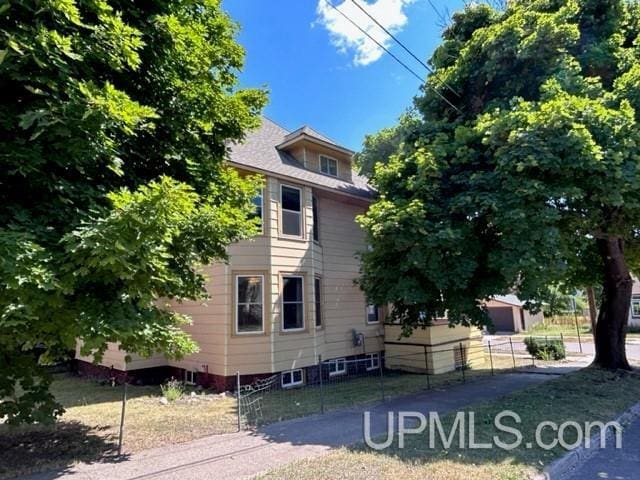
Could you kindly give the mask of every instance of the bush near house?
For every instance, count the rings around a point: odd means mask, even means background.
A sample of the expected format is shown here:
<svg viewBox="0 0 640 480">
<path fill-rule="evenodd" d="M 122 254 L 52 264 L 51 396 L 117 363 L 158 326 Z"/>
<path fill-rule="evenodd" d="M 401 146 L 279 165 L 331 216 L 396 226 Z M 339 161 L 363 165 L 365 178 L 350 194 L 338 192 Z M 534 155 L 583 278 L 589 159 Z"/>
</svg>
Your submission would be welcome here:
<svg viewBox="0 0 640 480">
<path fill-rule="evenodd" d="M 167 401 L 172 402 L 178 400 L 184 393 L 184 388 L 183 384 L 179 381 L 172 377 L 169 381 L 162 385 L 161 386 L 161 390 L 164 397 Z"/>
<path fill-rule="evenodd" d="M 524 339 L 527 350 L 534 358 L 541 360 L 560 360 L 566 358 L 566 350 L 563 341 L 559 339 L 551 339 L 535 337 L 528 337 Z"/>
</svg>

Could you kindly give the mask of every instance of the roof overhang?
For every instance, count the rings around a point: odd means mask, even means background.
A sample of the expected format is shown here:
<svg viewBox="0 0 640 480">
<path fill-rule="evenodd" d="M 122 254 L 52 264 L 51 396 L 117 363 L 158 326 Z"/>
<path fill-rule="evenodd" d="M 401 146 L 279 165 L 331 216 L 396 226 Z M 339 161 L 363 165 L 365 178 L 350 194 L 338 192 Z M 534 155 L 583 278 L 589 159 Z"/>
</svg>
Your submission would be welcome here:
<svg viewBox="0 0 640 480">
<path fill-rule="evenodd" d="M 302 181 L 298 178 L 263 169 L 258 168 L 240 163 L 231 161 L 227 161 L 228 164 L 238 169 L 267 176 L 282 179 L 295 183 L 308 185 L 320 190 L 333 194 L 350 198 L 368 205 L 373 203 L 375 200 L 375 196 L 367 197 L 351 193 L 334 188 L 329 187 L 309 181 Z"/>
<path fill-rule="evenodd" d="M 291 148 L 301 142 L 309 142 L 323 147 L 327 149 L 339 152 L 350 157 L 354 155 L 354 151 L 348 149 L 323 140 L 305 133 L 300 133 L 276 146 L 277 149 L 282 150 L 286 150 Z"/>
</svg>

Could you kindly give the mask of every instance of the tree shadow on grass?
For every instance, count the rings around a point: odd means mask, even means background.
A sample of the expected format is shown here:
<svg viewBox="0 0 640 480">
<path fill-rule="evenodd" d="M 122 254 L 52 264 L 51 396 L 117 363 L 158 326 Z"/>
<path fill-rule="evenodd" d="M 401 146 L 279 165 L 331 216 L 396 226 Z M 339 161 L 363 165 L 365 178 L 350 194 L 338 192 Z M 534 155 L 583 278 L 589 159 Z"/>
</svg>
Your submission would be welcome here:
<svg viewBox="0 0 640 480">
<path fill-rule="evenodd" d="M 0 479 L 7 479 L 42 472 L 49 472 L 37 478 L 55 478 L 65 473 L 76 462 L 115 462 L 125 460 L 126 456 L 117 456 L 117 439 L 112 435 L 105 435 L 104 431 L 107 427 L 93 428 L 76 421 L 63 421 L 50 426 L 38 425 L 12 427 L 0 424 Z"/>
</svg>

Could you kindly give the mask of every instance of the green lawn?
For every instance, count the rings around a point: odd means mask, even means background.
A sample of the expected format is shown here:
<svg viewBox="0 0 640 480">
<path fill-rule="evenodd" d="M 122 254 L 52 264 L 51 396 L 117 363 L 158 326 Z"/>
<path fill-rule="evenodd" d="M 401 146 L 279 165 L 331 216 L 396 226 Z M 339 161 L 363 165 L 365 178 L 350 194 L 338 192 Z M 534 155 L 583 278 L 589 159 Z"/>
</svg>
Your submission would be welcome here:
<svg viewBox="0 0 640 480">
<path fill-rule="evenodd" d="M 320 386 L 311 386 L 295 389 L 283 390 L 277 389 L 261 395 L 260 405 L 262 414 L 255 414 L 246 407 L 244 422 L 251 425 L 260 425 L 297 417 L 320 413 L 323 403 L 325 412 L 358 404 L 381 401 L 383 390 L 385 399 L 415 393 L 431 388 L 437 388 L 465 381 L 471 381 L 491 375 L 490 361 L 487 355 L 483 367 L 465 370 L 464 377 L 461 370 L 427 377 L 423 374 L 414 374 L 403 372 L 385 372 L 382 379 L 377 371 L 366 376 L 350 378 L 346 377 L 336 377 L 329 384 L 325 383 L 321 392 Z M 499 355 L 493 354 L 494 374 L 507 373 L 513 370 L 513 360 L 511 355 Z M 532 363 L 529 358 L 516 358 L 516 368 L 529 367 Z"/>
<path fill-rule="evenodd" d="M 535 325 L 525 332 L 526 335 L 535 335 L 542 336 L 546 335 L 553 336 L 559 336 L 559 335 L 575 337 L 578 331 L 575 324 L 569 323 L 559 324 L 555 324 L 550 320 L 545 320 L 544 322 Z M 588 341 L 592 340 L 591 327 L 589 323 L 579 323 L 578 327 L 580 335 L 583 339 Z"/>
<path fill-rule="evenodd" d="M 498 412 L 511 409 L 522 417 L 521 430 L 525 439 L 521 447 L 511 451 L 497 449 L 473 450 L 457 448 L 456 442 L 448 451 L 441 448 L 428 449 L 427 434 L 409 437 L 403 450 L 394 445 L 385 451 L 378 452 L 362 447 L 340 449 L 323 457 L 295 463 L 260 477 L 261 480 L 283 480 L 294 478 L 301 480 L 366 480 L 373 478 L 384 480 L 400 479 L 475 480 L 519 480 L 529 478 L 564 452 L 560 447 L 549 451 L 537 447 L 525 448 L 526 439 L 534 439 L 535 426 L 544 419 L 560 423 L 567 420 L 580 422 L 612 419 L 640 399 L 640 373 L 613 373 L 590 369 L 584 370 L 514 393 L 495 401 L 479 404 L 471 408 L 476 414 L 476 438 L 478 442 L 488 442 L 497 432 L 493 426 L 493 419 Z M 444 417 L 444 425 L 451 425 L 453 418 L 453 414 Z M 545 435 L 545 440 L 550 440 L 549 435 Z M 512 440 L 511 435 L 504 440 Z"/>
</svg>

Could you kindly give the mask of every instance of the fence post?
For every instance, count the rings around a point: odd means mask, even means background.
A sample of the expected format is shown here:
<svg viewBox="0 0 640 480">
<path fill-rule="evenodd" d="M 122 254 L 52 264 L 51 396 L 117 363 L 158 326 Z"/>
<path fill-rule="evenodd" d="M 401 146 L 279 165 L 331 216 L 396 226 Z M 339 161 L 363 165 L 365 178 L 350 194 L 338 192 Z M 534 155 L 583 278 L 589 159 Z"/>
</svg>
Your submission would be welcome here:
<svg viewBox="0 0 640 480">
<path fill-rule="evenodd" d="M 428 346 L 424 345 L 424 349 L 425 367 L 425 372 L 427 380 L 427 388 L 429 391 L 430 387 L 430 378 L 429 373 L 428 356 L 427 347 Z"/>
<path fill-rule="evenodd" d="M 564 333 L 560 332 L 560 336 L 562 344 L 564 345 L 564 339 L 563 334 Z"/>
<path fill-rule="evenodd" d="M 463 383 L 466 383 L 465 370 L 465 365 L 463 345 L 461 341 L 459 345 L 460 347 L 461 363 L 461 367 L 462 377 Z"/>
<path fill-rule="evenodd" d="M 493 377 L 494 373 L 494 369 L 492 356 L 492 352 L 491 343 L 489 339 L 488 344 L 488 345 L 490 360 L 491 374 Z"/>
<path fill-rule="evenodd" d="M 318 354 L 318 364 L 319 374 L 320 396 L 320 406 L 321 414 L 324 414 L 324 404 L 323 375 L 322 360 L 322 356 Z"/>
<path fill-rule="evenodd" d="M 514 371 L 516 368 L 516 364 L 514 351 L 512 339 L 510 337 L 509 339 L 510 346 L 512 357 L 513 367 Z"/>
<path fill-rule="evenodd" d="M 119 431 L 118 452 L 118 456 L 122 455 L 123 440 L 124 432 L 125 411 L 126 407 L 127 397 L 127 390 L 128 380 L 125 372 L 123 391 L 121 413 L 120 426 Z"/>
<path fill-rule="evenodd" d="M 242 431 L 242 427 L 241 396 L 241 384 L 240 373 L 241 372 L 237 371 L 236 376 L 236 384 L 237 408 L 237 412 L 238 432 Z"/>
<path fill-rule="evenodd" d="M 384 380 L 382 362 L 383 362 L 382 355 L 380 355 L 379 360 L 379 368 L 380 384 L 382 401 L 384 402 L 385 400 L 384 384 Z"/>
</svg>

